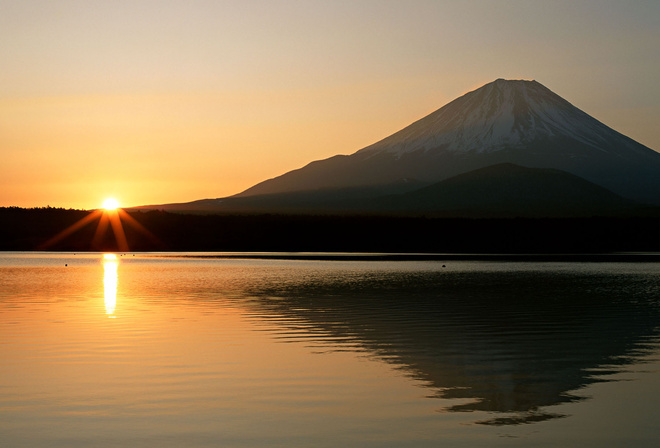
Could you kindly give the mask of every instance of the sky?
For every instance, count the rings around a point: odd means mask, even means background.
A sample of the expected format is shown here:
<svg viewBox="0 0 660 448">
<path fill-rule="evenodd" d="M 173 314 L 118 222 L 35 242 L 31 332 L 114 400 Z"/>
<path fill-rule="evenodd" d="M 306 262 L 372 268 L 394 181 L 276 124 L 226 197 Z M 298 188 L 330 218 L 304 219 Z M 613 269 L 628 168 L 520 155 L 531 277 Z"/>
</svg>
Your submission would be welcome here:
<svg viewBox="0 0 660 448">
<path fill-rule="evenodd" d="M 259 182 L 332 155 L 352 153 L 395 132 L 467 92 L 496 79 L 534 79 L 610 127 L 660 152 L 660 1 L 548 0 L 331 0 L 181 0 L 0 0 L 0 206 L 98 208 L 107 197 L 115 197 L 124 206 L 181 202 L 234 195 Z"/>
</svg>

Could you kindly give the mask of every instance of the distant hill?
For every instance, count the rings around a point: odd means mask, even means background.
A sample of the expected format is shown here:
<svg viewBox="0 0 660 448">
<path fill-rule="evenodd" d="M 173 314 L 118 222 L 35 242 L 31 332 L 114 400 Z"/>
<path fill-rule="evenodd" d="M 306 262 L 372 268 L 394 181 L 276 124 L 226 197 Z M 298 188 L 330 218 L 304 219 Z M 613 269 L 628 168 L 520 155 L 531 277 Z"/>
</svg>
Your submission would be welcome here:
<svg viewBox="0 0 660 448">
<path fill-rule="evenodd" d="M 405 194 L 383 198 L 372 202 L 372 207 L 378 207 L 384 210 L 391 210 L 422 213 L 434 212 L 451 216 L 484 217 L 579 217 L 616 214 L 631 212 L 639 205 L 634 202 L 625 199 L 601 187 L 569 173 L 552 169 L 526 168 L 512 164 L 499 164 L 469 172 Z"/>
</svg>

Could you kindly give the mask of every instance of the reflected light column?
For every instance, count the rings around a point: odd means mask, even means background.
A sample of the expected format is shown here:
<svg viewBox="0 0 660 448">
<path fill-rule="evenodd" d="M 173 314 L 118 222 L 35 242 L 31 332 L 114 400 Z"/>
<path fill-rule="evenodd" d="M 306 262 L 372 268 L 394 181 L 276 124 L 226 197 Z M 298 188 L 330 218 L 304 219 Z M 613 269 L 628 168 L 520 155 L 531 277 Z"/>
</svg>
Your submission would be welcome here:
<svg viewBox="0 0 660 448">
<path fill-rule="evenodd" d="M 117 287 L 118 281 L 118 260 L 115 254 L 106 254 L 103 256 L 104 274 L 104 294 L 106 313 L 108 317 L 115 318 L 114 314 L 116 306 Z"/>
</svg>

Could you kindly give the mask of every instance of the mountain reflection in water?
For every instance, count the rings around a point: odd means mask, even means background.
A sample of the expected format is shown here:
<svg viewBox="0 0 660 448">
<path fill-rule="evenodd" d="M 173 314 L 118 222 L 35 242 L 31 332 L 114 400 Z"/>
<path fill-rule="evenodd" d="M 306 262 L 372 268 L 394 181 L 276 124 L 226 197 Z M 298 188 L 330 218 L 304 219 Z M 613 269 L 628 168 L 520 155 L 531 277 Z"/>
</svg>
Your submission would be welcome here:
<svg viewBox="0 0 660 448">
<path fill-rule="evenodd" d="M 531 423 L 566 416 L 546 410 L 550 406 L 586 399 L 579 391 L 591 383 L 608 380 L 608 374 L 621 371 L 626 365 L 639 362 L 658 342 L 660 311 L 656 298 L 659 284 L 646 275 L 559 271 L 541 270 L 456 272 L 449 269 L 392 273 L 375 271 L 354 278 L 344 275 L 310 275 L 306 279 L 283 283 L 275 281 L 244 292 L 256 298 L 254 304 L 255 320 L 282 321 L 277 336 L 284 341 L 303 341 L 326 350 L 362 350 L 379 359 L 398 366 L 433 390 L 432 396 L 464 400 L 446 410 L 455 412 L 484 411 L 493 413 L 495 417 L 478 423 L 492 425 Z"/>
</svg>

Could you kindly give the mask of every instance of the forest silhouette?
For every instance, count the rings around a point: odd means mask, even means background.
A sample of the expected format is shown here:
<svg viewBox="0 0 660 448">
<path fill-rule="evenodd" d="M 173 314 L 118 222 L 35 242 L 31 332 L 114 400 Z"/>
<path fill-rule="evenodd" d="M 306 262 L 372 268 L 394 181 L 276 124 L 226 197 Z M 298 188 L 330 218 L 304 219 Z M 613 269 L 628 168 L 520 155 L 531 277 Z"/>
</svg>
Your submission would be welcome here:
<svg viewBox="0 0 660 448">
<path fill-rule="evenodd" d="M 153 211 L 127 211 L 122 213 L 132 225 L 124 225 L 125 242 L 118 241 L 110 225 L 102 234 L 89 216 L 96 211 L 74 210 L 48 207 L 27 209 L 15 207 L 0 208 L 0 250 L 113 251 L 237 251 L 344 252 L 437 253 L 583 253 L 660 251 L 660 237 L 657 230 L 660 226 L 660 214 L 650 213 L 646 216 L 635 216 L 552 219 L 528 218 L 484 219 L 396 216 L 322 215 L 192 215 Z M 54 242 L 54 237 L 84 219 L 90 222 Z"/>
</svg>

